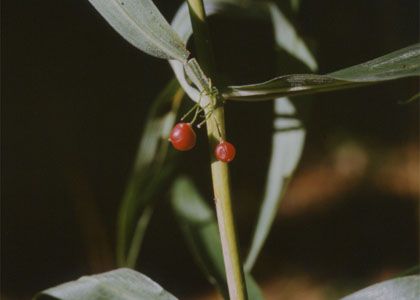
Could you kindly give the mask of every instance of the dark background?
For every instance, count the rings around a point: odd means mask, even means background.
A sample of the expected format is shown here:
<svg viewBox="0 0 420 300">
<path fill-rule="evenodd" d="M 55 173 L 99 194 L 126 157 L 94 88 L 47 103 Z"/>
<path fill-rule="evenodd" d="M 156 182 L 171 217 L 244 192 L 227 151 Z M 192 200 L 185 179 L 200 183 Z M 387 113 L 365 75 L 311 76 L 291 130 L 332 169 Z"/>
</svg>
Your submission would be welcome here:
<svg viewBox="0 0 420 300">
<path fill-rule="evenodd" d="M 167 62 L 148 56 L 132 47 L 115 33 L 85 0 L 16 1 L 2 1 L 2 91 L 2 182 L 2 208 L 1 279 L 3 299 L 28 299 L 37 291 L 88 274 L 112 269 L 117 208 L 129 173 L 148 109 L 160 89 L 173 76 Z M 341 295 L 374 282 L 389 278 L 418 263 L 419 102 L 406 105 L 396 104 L 418 92 L 418 80 L 406 79 L 364 88 L 318 95 L 304 103 L 297 98 L 296 103 L 305 111 L 308 134 L 303 158 L 267 244 L 255 269 L 255 275 L 272 299 L 321 299 Z M 368 60 L 419 41 L 419 2 L 414 0 L 348 1 L 303 1 L 300 12 L 291 18 L 313 49 L 319 63 L 321 74 Z M 258 104 L 242 103 L 227 104 L 228 131 L 238 150 L 238 157 L 231 166 L 237 219 L 242 247 L 246 251 L 262 193 L 269 156 L 272 117 L 271 102 Z M 160 202 L 147 235 L 138 268 L 179 297 L 196 299 L 212 290 L 192 261 L 166 201 L 166 191 L 162 191 Z M 242 20 L 230 21 L 214 18 L 211 24 L 219 71 L 226 80 L 236 84 L 269 79 L 275 72 L 272 32 L 269 22 L 253 23 Z M 191 173 L 204 194 L 210 199 L 208 156 L 204 135 L 201 131 L 197 150 L 182 156 L 183 171 Z M 154 1 L 165 16 L 170 20 L 182 1 Z"/>
</svg>

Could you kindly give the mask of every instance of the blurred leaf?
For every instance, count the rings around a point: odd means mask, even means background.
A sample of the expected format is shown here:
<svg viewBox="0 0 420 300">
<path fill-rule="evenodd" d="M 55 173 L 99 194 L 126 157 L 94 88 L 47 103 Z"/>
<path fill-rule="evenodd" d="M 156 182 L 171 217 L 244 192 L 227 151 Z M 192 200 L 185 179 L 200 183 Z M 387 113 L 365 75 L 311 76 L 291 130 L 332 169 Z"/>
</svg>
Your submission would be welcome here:
<svg viewBox="0 0 420 300">
<path fill-rule="evenodd" d="M 218 230 L 216 219 L 213 212 L 198 192 L 191 181 L 184 177 L 180 177 L 175 182 L 172 189 L 172 204 L 175 214 L 189 246 L 193 254 L 196 261 L 211 283 L 217 286 L 224 297 L 228 299 L 228 292 L 221 245 Z M 254 300 L 263 299 L 262 293 L 256 283 L 248 273 L 245 276 L 249 298 Z"/>
<path fill-rule="evenodd" d="M 274 33 L 276 42 L 279 47 L 285 50 L 291 55 L 308 66 L 310 70 L 315 71 L 317 68 L 317 64 L 314 58 L 302 39 L 299 37 L 294 28 L 277 6 L 273 3 L 267 3 L 268 8 L 270 12 L 273 25 Z"/>
<path fill-rule="evenodd" d="M 361 290 L 346 297 L 342 298 L 342 300 L 378 300 L 376 299 L 385 300 L 416 300 L 420 299 L 420 275 L 414 275 L 390 280 L 380 283 L 376 284 Z"/>
<path fill-rule="evenodd" d="M 257 300 L 263 300 L 265 299 L 261 290 L 261 289 L 250 273 L 245 273 L 245 277 L 248 299 Z"/>
<path fill-rule="evenodd" d="M 404 101 L 400 101 L 399 104 L 408 104 L 419 99 L 420 99 L 420 93 L 418 93 L 414 95 L 408 99 Z"/>
<path fill-rule="evenodd" d="M 400 277 L 405 276 L 419 274 L 420 272 L 420 265 L 415 265 L 417 266 L 414 266 L 410 268 L 403 271 L 396 276 L 396 277 Z"/>
<path fill-rule="evenodd" d="M 393 52 L 373 60 L 326 75 L 304 74 L 287 75 L 278 77 L 262 83 L 239 86 L 230 86 L 222 95 L 227 99 L 248 101 L 259 100 L 263 100 L 286 96 L 294 96 L 341 89 L 345 89 L 373 83 L 407 77 L 420 75 L 420 43 L 412 46 Z"/>
<path fill-rule="evenodd" d="M 150 55 L 160 58 L 167 59 L 175 59 L 185 63 L 189 55 L 185 45 L 171 27 L 151 0 L 89 0 L 91 3 L 108 22 L 118 33 L 134 46 Z"/>
<path fill-rule="evenodd" d="M 292 9 L 294 12 L 298 12 L 300 8 L 301 2 L 301 0 L 290 0 L 290 4 Z"/>
<path fill-rule="evenodd" d="M 148 116 L 143 134 L 139 146 L 133 171 L 128 181 L 119 213 L 117 251 L 118 265 L 134 267 L 140 248 L 144 233 L 153 210 L 151 206 L 156 195 L 174 168 L 175 160 L 165 161 L 168 150 L 169 143 L 167 139 L 175 121 L 178 109 L 184 94 L 176 80 L 172 80 L 153 103 Z"/>
<path fill-rule="evenodd" d="M 245 262 L 245 270 L 250 272 L 256 261 L 268 236 L 279 209 L 280 203 L 284 197 L 289 183 L 301 157 L 305 139 L 305 130 L 302 123 L 297 117 L 297 112 L 295 107 L 291 101 L 287 98 L 276 98 L 274 105 L 274 131 L 272 139 L 272 147 L 269 168 L 265 188 L 264 197 L 260 209 L 256 225 L 254 229 L 251 246 Z M 276 42 L 279 47 L 276 51 L 283 53 L 278 49 L 285 49 L 289 53 L 311 69 L 316 70 L 317 64 L 311 53 L 305 44 L 275 4 L 269 3 L 268 4 L 272 17 Z M 284 60 L 289 59 L 286 56 Z"/>
<path fill-rule="evenodd" d="M 38 300 L 48 299 L 48 296 L 63 300 L 101 300 L 106 299 L 161 300 L 176 300 L 176 298 L 151 279 L 144 275 L 131 269 L 122 268 L 108 272 L 90 276 L 84 276 L 75 281 L 68 282 L 46 290 L 34 297 Z"/>
<path fill-rule="evenodd" d="M 300 159 L 305 139 L 305 131 L 300 120 L 296 118 L 296 109 L 288 98 L 278 98 L 275 102 L 275 106 L 274 133 L 272 139 L 272 150 L 264 197 L 261 206 L 256 226 L 254 232 L 251 247 L 245 263 L 245 270 L 250 272 L 254 265 L 268 235 L 278 211 L 279 206 L 287 188 L 289 182 Z"/>
</svg>

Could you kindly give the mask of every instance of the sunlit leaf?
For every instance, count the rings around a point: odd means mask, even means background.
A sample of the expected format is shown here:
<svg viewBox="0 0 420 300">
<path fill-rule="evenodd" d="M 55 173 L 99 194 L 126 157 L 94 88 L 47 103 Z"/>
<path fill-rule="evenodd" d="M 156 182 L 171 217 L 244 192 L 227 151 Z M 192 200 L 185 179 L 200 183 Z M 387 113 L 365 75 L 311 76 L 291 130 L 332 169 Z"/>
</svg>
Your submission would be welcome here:
<svg viewBox="0 0 420 300">
<path fill-rule="evenodd" d="M 372 82 L 396 79 L 411 76 L 420 76 L 420 43 L 401 49 L 364 63 L 328 74 L 331 78 L 355 82 Z"/>
<path fill-rule="evenodd" d="M 228 291 L 223 260 L 222 250 L 215 215 L 208 205 L 203 199 L 189 179 L 182 177 L 175 181 L 172 190 L 172 204 L 175 214 L 190 248 L 196 261 L 207 277 L 210 282 L 218 287 L 225 299 L 228 299 Z M 248 273 L 245 277 L 249 298 L 254 300 L 263 299 L 262 293 L 256 283 Z"/>
<path fill-rule="evenodd" d="M 317 68 L 317 64 L 314 58 L 302 39 L 298 35 L 296 31 L 292 25 L 285 16 L 280 10 L 276 4 L 272 3 L 267 3 L 268 8 L 270 12 L 273 25 L 275 39 L 277 46 L 287 51 L 291 55 L 308 66 L 310 70 L 315 71 Z"/>
<path fill-rule="evenodd" d="M 279 97 L 304 95 L 348 87 L 356 85 L 360 85 L 360 83 L 356 83 L 352 84 L 348 82 L 334 79 L 324 75 L 304 74 L 298 74 L 294 75 L 288 75 L 277 77 L 271 80 L 262 83 L 239 86 L 231 86 L 222 94 L 226 99 L 230 100 L 251 101 L 268 100 Z"/>
<path fill-rule="evenodd" d="M 325 75 L 307 74 L 298 74 L 281 76 L 262 83 L 239 86 L 230 86 L 222 95 L 227 99 L 248 101 L 272 99 L 278 97 L 303 95 L 334 90 L 345 89 L 390 80 L 420 75 L 420 43 L 412 46 L 393 52 L 373 60 L 351 67 Z"/>
<path fill-rule="evenodd" d="M 185 45 L 171 27 L 151 0 L 89 0 L 92 4 L 116 31 L 130 43 L 139 49 L 153 56 L 165 59 L 175 59 L 185 63 L 189 55 Z"/>
<path fill-rule="evenodd" d="M 168 137 L 171 129 L 176 119 L 177 111 L 184 94 L 176 80 L 172 80 L 153 103 L 148 116 L 138 150 L 133 170 L 126 187 L 119 214 L 118 225 L 118 232 L 117 255 L 119 266 L 127 266 L 134 267 L 140 248 L 143 236 L 152 212 L 153 201 L 159 190 L 173 170 L 175 160 L 171 158 L 170 162 L 165 160 L 169 146 Z"/>
<path fill-rule="evenodd" d="M 36 300 L 49 299 L 53 298 L 63 300 L 97 300 L 110 299 L 143 300 L 177 300 L 174 296 L 165 290 L 158 284 L 145 275 L 130 269 L 122 268 L 108 272 L 90 276 L 84 276 L 74 281 L 68 282 L 52 288 L 45 290 L 35 297 Z"/>
<path fill-rule="evenodd" d="M 297 166 L 301 156 L 305 139 L 305 130 L 302 123 L 297 117 L 297 112 L 295 107 L 291 101 L 287 98 L 276 98 L 274 104 L 274 119 L 271 155 L 263 200 L 261 204 L 256 225 L 254 229 L 251 246 L 245 262 L 245 270 L 250 272 L 256 261 L 267 238 L 276 217 L 281 202 L 285 195 L 288 184 L 292 177 L 293 173 Z M 280 49 L 285 49 L 288 53 L 296 58 L 312 70 L 316 70 L 317 66 L 316 62 L 303 40 L 298 36 L 295 30 L 290 24 L 278 7 L 272 3 L 268 3 L 272 18 L 275 36 L 278 47 L 276 50 L 281 53 Z M 281 54 L 282 64 L 288 58 Z"/>
<path fill-rule="evenodd" d="M 420 299 L 420 275 L 414 275 L 390 280 L 376 284 L 361 290 L 346 297 L 342 298 L 342 300 L 398 300 L 416 300 Z"/>
<path fill-rule="evenodd" d="M 287 97 L 276 99 L 274 111 L 276 116 L 274 120 L 274 131 L 272 139 L 272 150 L 264 197 L 261 206 L 256 226 L 254 232 L 251 247 L 245 263 L 245 270 L 250 272 L 258 256 L 268 235 L 278 210 L 281 201 L 285 193 L 287 186 L 300 159 L 303 148 L 305 137 L 305 130 L 300 120 L 296 118 L 296 109 Z"/>
</svg>

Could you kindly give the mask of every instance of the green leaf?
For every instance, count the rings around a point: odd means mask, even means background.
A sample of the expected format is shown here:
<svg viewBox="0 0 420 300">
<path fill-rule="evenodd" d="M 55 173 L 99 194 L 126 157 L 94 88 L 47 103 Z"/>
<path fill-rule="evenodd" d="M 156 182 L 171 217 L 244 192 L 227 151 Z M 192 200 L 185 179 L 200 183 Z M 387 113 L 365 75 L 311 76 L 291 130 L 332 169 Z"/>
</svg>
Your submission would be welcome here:
<svg viewBox="0 0 420 300">
<path fill-rule="evenodd" d="M 312 70 L 316 69 L 317 65 L 312 55 L 304 43 L 299 37 L 293 27 L 274 3 L 261 3 L 247 2 L 243 3 L 233 0 L 208 0 L 204 2 L 207 16 L 211 16 L 217 14 L 223 14 L 229 16 L 238 16 L 256 19 L 266 19 L 271 18 L 273 25 L 277 46 L 285 50 L 290 54 L 305 63 Z M 179 82 L 188 95 L 193 101 L 198 102 L 200 98 L 200 90 L 203 90 L 202 85 L 197 85 L 197 82 L 208 82 L 208 79 L 197 72 L 188 72 L 190 65 L 186 65 L 176 61 L 169 61 L 170 64 Z M 180 7 L 174 17 L 171 25 L 181 38 L 185 44 L 192 35 L 192 30 L 188 7 L 186 1 Z M 190 83 L 191 73 L 197 75 L 193 82 L 199 87 L 199 91 Z"/>
<path fill-rule="evenodd" d="M 189 14 L 187 2 L 184 2 L 180 7 L 174 17 L 172 21 L 171 25 L 175 31 L 180 37 L 184 43 L 187 43 L 189 38 L 192 34 L 192 29 Z M 174 60 L 169 61 L 171 68 L 172 68 L 177 79 L 180 84 L 190 99 L 198 103 L 200 97 L 200 93 L 190 82 L 187 78 L 184 67 L 184 64 Z"/>
<path fill-rule="evenodd" d="M 272 141 L 272 150 L 264 197 L 261 206 L 256 226 L 253 235 L 251 247 L 245 263 L 245 270 L 250 272 L 254 265 L 268 235 L 278 211 L 279 206 L 287 188 L 289 182 L 300 159 L 303 148 L 305 137 L 305 130 L 300 120 L 296 118 L 296 109 L 288 98 L 278 98 L 275 102 L 275 106 L 274 110 L 277 117 L 274 120 L 274 131 Z"/>
<path fill-rule="evenodd" d="M 245 279 L 247 287 L 246 286 L 247 290 L 248 299 L 257 300 L 263 300 L 265 299 L 261 290 L 259 286 L 250 273 L 245 273 Z"/>
<path fill-rule="evenodd" d="M 172 188 L 172 204 L 174 212 L 190 248 L 196 261 L 210 282 L 218 287 L 223 296 L 228 299 L 228 292 L 222 252 L 215 215 L 208 205 L 203 199 L 189 179 L 184 177 L 179 177 L 175 182 Z M 262 293 L 256 283 L 248 273 L 245 276 L 249 298 L 254 300 L 263 299 Z"/>
<path fill-rule="evenodd" d="M 295 111 L 293 104 L 287 99 L 280 98 L 275 100 L 276 113 L 289 116 L 285 119 L 276 117 L 274 126 L 276 130 L 273 136 L 273 147 L 265 194 L 254 234 L 250 252 L 245 265 L 246 270 L 250 271 L 267 237 L 275 217 L 277 209 L 287 186 L 287 184 L 300 157 L 304 142 L 305 132 L 298 119 L 292 118 Z M 219 14 L 236 15 L 249 18 L 271 18 L 273 23 L 275 38 L 278 47 L 286 51 L 314 70 L 317 66 L 315 60 L 301 38 L 297 35 L 296 31 L 280 11 L 277 6 L 272 3 L 251 3 L 243 4 L 230 0 L 214 0 L 205 2 L 207 15 Z M 171 24 L 185 43 L 192 34 L 188 8 L 185 2 L 177 12 Z M 192 99 L 199 99 L 199 92 L 188 82 L 183 65 L 175 61 L 170 61 L 171 64 L 180 83 Z"/>
<path fill-rule="evenodd" d="M 305 74 L 300 74 L 280 76 L 266 82 L 255 84 L 239 86 L 231 86 L 222 94 L 226 99 L 248 101 L 272 99 L 278 97 L 303 95 L 334 90 L 344 89 L 396 79 L 420 75 L 420 43 L 412 46 L 393 52 L 373 60 L 351 67 L 325 75 Z"/>
<path fill-rule="evenodd" d="M 134 267 L 137 259 L 143 237 L 153 210 L 152 205 L 156 195 L 171 173 L 174 168 L 175 160 L 173 159 L 166 161 L 169 143 L 168 138 L 171 129 L 175 123 L 178 109 L 184 94 L 176 80 L 172 80 L 153 103 L 149 113 L 137 153 L 134 168 L 127 184 L 119 213 L 118 226 L 117 256 L 118 266 L 127 266 Z"/>
<path fill-rule="evenodd" d="M 420 43 L 398 50 L 367 62 L 338 71 L 329 74 L 330 77 L 342 80 L 360 82 L 372 82 L 389 80 L 412 76 L 420 76 Z"/>
<path fill-rule="evenodd" d="M 399 273 L 398 273 L 396 277 L 401 277 L 411 275 L 420 274 L 420 265 L 416 265 L 403 271 Z"/>
<path fill-rule="evenodd" d="M 414 275 L 412 276 L 403 277 L 386 281 L 371 286 L 361 290 L 346 297 L 342 298 L 342 300 L 375 300 L 379 299 L 384 300 L 416 300 L 420 299 L 420 275 Z"/>
<path fill-rule="evenodd" d="M 301 157 L 305 139 L 305 130 L 302 125 L 302 123 L 297 117 L 296 109 L 291 101 L 287 98 L 276 98 L 274 105 L 274 131 L 272 139 L 272 147 L 269 168 L 265 188 L 264 197 L 260 209 L 256 225 L 254 229 L 251 246 L 245 262 L 245 270 L 250 272 L 256 261 L 268 236 L 289 183 Z M 272 3 L 267 4 L 270 11 L 274 28 L 275 38 L 278 46 L 277 51 L 283 49 L 314 71 L 317 67 L 316 61 L 302 39 L 298 36 L 295 30 L 285 17 L 278 7 Z M 289 58 L 281 55 L 284 60 Z"/>
<path fill-rule="evenodd" d="M 91 3 L 108 22 L 118 33 L 134 46 L 150 55 L 160 58 L 167 59 L 175 59 L 181 62 L 186 62 L 189 55 L 185 45 L 171 27 L 151 0 L 89 0 Z"/>
<path fill-rule="evenodd" d="M 412 102 L 420 99 L 420 93 L 418 93 L 414 95 L 408 99 L 404 101 L 400 101 L 399 104 L 408 104 Z"/>
<path fill-rule="evenodd" d="M 285 16 L 280 10 L 276 4 L 272 3 L 267 3 L 273 25 L 275 39 L 277 46 L 283 49 L 300 61 L 309 67 L 310 70 L 315 71 L 317 68 L 317 64 L 313 56 L 302 39 L 299 37 L 291 23 L 289 22 Z"/>
<path fill-rule="evenodd" d="M 148 300 L 177 300 L 174 296 L 165 290 L 158 284 L 145 275 L 130 269 L 122 268 L 108 272 L 90 276 L 84 276 L 75 281 L 68 282 L 46 290 L 34 297 L 37 300 L 47 299 L 47 296 L 62 300 L 101 300 L 105 299 Z"/>
<path fill-rule="evenodd" d="M 294 12 L 298 12 L 300 8 L 301 4 L 301 0 L 290 0 L 290 4 L 292 9 Z"/>
</svg>

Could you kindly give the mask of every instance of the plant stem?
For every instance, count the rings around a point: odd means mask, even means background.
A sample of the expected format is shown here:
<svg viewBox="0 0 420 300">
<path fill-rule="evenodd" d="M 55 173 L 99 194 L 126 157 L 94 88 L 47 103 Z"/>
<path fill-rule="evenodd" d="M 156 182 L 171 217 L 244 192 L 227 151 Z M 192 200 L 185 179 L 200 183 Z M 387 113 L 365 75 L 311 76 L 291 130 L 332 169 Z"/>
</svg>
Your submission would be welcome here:
<svg viewBox="0 0 420 300">
<path fill-rule="evenodd" d="M 214 109 L 211 116 L 207 121 L 207 131 L 210 147 L 212 178 L 218 225 L 221 241 L 230 299 L 235 300 L 245 300 L 247 297 L 242 266 L 239 255 L 234 221 L 231 200 L 230 183 L 228 165 L 215 159 L 213 151 L 220 139 L 226 139 L 225 128 L 224 110 L 223 106 L 219 106 Z M 214 70 L 214 57 L 212 51 L 208 27 L 206 21 L 206 16 L 203 4 L 203 0 L 188 0 L 189 8 L 197 53 L 198 60 L 205 73 L 217 84 L 217 77 Z"/>
<path fill-rule="evenodd" d="M 217 218 L 222 247 L 226 274 L 229 291 L 230 299 L 240 300 L 247 299 L 242 266 L 239 255 L 236 237 L 235 227 L 231 201 L 229 172 L 227 163 L 222 162 L 215 159 L 212 151 L 217 144 L 219 139 L 218 130 L 218 125 L 222 134 L 222 138 L 225 139 L 224 108 L 220 107 L 213 112 L 213 117 L 207 121 L 207 131 L 209 139 L 211 154 L 212 158 L 211 167 L 214 195 L 214 199 L 216 207 Z"/>
</svg>

